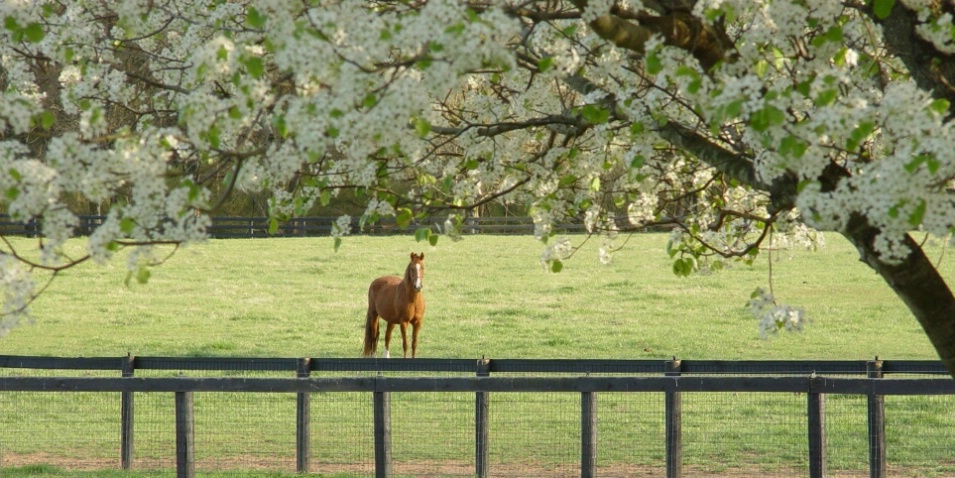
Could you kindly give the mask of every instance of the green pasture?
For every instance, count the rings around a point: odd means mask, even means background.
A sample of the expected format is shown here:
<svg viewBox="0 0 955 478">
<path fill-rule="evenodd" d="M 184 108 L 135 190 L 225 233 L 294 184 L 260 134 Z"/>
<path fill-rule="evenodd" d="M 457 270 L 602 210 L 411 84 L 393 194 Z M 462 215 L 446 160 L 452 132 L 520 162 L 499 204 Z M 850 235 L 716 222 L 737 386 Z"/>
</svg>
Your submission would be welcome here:
<svg viewBox="0 0 955 478">
<path fill-rule="evenodd" d="M 33 307 L 34 323 L 16 329 L 0 341 L 0 354 L 108 356 L 126 355 L 330 357 L 355 357 L 360 353 L 368 284 L 375 276 L 402 273 L 411 252 L 425 251 L 427 308 L 419 351 L 422 357 L 473 358 L 575 358 L 796 359 L 929 359 L 936 355 L 914 318 L 879 277 L 859 261 L 854 249 L 837 235 L 827 235 L 828 246 L 816 253 L 801 250 L 774 254 L 774 292 L 781 301 L 805 307 L 813 323 L 803 332 L 763 341 L 745 304 L 754 288 L 768 286 L 768 259 L 763 257 L 752 267 L 741 265 L 713 274 L 675 277 L 665 250 L 667 234 L 634 235 L 608 266 L 598 263 L 596 239 L 585 243 L 559 274 L 546 271 L 539 262 L 542 245 L 527 236 L 470 236 L 456 243 L 443 237 L 434 247 L 407 237 L 349 237 L 336 253 L 330 238 L 219 240 L 182 249 L 152 273 L 148 284 L 126 284 L 125 258 L 120 257 L 104 266 L 88 263 L 62 273 Z M 942 260 L 943 275 L 955 279 L 955 260 Z M 71 245 L 79 253 L 85 245 L 79 240 Z M 400 341 L 391 350 L 400 353 Z"/>
<path fill-rule="evenodd" d="M 728 359 L 933 359 L 936 355 L 913 317 L 877 275 L 862 264 L 849 244 L 832 234 L 823 250 L 774 253 L 773 282 L 779 299 L 805 308 L 813 322 L 804 332 L 762 340 L 745 305 L 752 290 L 768 285 L 768 258 L 712 274 L 681 278 L 672 274 L 664 233 L 632 236 L 609 267 L 598 262 L 596 240 L 587 241 L 557 275 L 539 264 L 541 244 L 522 236 L 470 236 L 456 243 L 444 238 L 434 247 L 407 237 L 351 237 L 335 252 L 330 238 L 219 240 L 182 249 L 152 274 L 148 284 L 126 284 L 124 257 L 104 266 L 89 263 L 63 273 L 33 307 L 34 323 L 21 326 L 0 341 L 0 354 L 71 356 L 185 356 L 354 357 L 360 354 L 368 282 L 382 274 L 401 274 L 411 251 L 426 253 L 425 291 L 428 307 L 418 355 L 433 358 L 480 358 Z M 721 393 L 684 395 L 684 462 L 688 469 L 728 476 L 781 476 L 806 467 L 805 395 Z M 252 470 L 242 476 L 293 477 L 256 468 L 294 470 L 295 397 L 287 394 L 196 394 L 197 459 L 204 471 L 221 469 L 220 462 Z M 50 446 L 40 436 L 59 436 L 63 455 L 118 467 L 119 394 L 0 394 L 0 456 L 34 456 Z M 560 467 L 579 462 L 579 395 L 502 393 L 491 395 L 491 469 L 527 463 L 561 477 Z M 449 463 L 473 469 L 473 394 L 419 393 L 392 395 L 393 449 L 398 476 L 423 473 L 401 463 Z M 662 471 L 665 450 L 663 395 L 604 393 L 598 396 L 598 465 L 627 475 Z M 943 476 L 955 470 L 950 450 L 955 440 L 955 403 L 951 397 L 886 397 L 890 469 L 914 469 L 912 476 Z M 370 394 L 313 394 L 312 461 L 320 477 L 366 476 L 372 471 L 322 471 L 356 463 L 373 464 Z M 136 473 L 76 471 L 53 458 L 42 464 L 0 468 L 0 477 L 156 476 L 174 469 L 173 399 L 169 394 L 136 394 Z M 867 470 L 865 397 L 832 395 L 828 400 L 829 467 L 835 477 Z M 930 246 L 947 278 L 955 278 L 955 267 L 939 247 Z M 401 355 L 400 336 L 396 330 L 391 356 Z M 36 374 L 20 369 L 0 374 Z M 69 244 L 79 253 L 83 243 Z M 210 472 L 201 476 L 232 476 Z"/>
</svg>

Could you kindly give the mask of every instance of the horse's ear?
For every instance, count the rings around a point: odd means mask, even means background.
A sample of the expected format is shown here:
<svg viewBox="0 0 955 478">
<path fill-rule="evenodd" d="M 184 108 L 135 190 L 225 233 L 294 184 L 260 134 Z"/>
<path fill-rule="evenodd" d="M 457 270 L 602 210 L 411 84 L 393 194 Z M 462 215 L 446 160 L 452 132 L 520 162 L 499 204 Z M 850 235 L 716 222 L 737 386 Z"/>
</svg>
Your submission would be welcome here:
<svg viewBox="0 0 955 478">
<path fill-rule="evenodd" d="M 416 254 L 412 252 L 411 254 L 410 252 L 410 256 L 411 260 L 415 260 L 416 258 Z"/>
<path fill-rule="evenodd" d="M 424 254 L 422 251 L 419 256 L 419 259 L 422 260 L 424 259 Z"/>
</svg>

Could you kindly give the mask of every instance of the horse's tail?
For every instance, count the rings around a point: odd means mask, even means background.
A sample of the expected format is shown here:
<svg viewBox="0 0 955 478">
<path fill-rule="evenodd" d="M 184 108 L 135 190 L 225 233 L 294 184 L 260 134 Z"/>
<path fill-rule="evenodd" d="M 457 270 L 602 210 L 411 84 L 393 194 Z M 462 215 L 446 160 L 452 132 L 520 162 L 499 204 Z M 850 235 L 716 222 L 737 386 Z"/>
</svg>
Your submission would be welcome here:
<svg viewBox="0 0 955 478">
<path fill-rule="evenodd" d="M 377 348 L 378 336 L 378 314 L 370 303 L 366 318 L 363 351 L 363 356 L 367 357 L 372 356 L 375 354 Z"/>
</svg>

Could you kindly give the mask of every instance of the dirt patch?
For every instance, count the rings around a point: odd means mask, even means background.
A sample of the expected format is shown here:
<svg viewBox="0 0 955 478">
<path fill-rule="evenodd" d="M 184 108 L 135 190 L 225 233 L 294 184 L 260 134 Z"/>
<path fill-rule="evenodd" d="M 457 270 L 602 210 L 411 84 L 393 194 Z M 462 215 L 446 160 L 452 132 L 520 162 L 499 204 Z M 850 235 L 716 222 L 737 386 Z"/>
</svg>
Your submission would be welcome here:
<svg viewBox="0 0 955 478">
<path fill-rule="evenodd" d="M 112 458 L 84 458 L 42 453 L 17 454 L 8 452 L 0 456 L 0 467 L 18 467 L 30 465 L 47 465 L 71 471 L 117 470 L 121 468 L 120 460 Z M 264 471 L 293 473 L 297 468 L 294 458 L 267 456 L 241 455 L 239 456 L 198 459 L 196 463 L 196 471 L 224 471 L 249 472 Z M 576 478 L 580 476 L 579 464 L 507 463 L 491 463 L 488 472 L 488 478 L 532 477 L 539 478 Z M 474 463 L 459 461 L 423 461 L 396 462 L 392 465 L 395 476 L 436 477 L 474 476 Z M 769 468 L 757 467 L 708 470 L 697 467 L 684 466 L 684 476 L 698 478 L 734 477 L 739 478 L 785 478 L 808 475 L 806 468 Z M 595 474 L 603 478 L 660 477 L 666 476 L 666 469 L 662 466 L 619 464 L 598 466 Z M 374 475 L 374 463 L 317 463 L 313 460 L 308 472 L 322 474 L 337 474 Z M 175 468 L 174 457 L 168 459 L 136 458 L 131 468 L 135 471 L 171 470 Z M 827 476 L 834 478 L 865 478 L 869 476 L 868 470 L 830 470 Z M 924 476 L 924 471 L 890 467 L 888 476 L 910 478 Z"/>
</svg>

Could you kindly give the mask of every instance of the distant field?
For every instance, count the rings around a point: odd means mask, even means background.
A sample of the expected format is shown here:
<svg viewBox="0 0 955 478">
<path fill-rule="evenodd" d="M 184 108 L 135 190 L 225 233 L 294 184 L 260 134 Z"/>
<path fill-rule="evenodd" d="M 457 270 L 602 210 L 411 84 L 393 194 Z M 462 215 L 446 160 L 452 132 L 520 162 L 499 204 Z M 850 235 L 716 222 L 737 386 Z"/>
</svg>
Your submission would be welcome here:
<svg viewBox="0 0 955 478">
<path fill-rule="evenodd" d="M 751 291 L 767 284 L 767 258 L 751 267 L 740 265 L 719 273 L 682 278 L 674 276 L 665 249 L 667 234 L 636 234 L 608 267 L 596 260 L 596 241 L 589 241 L 556 275 L 539 266 L 540 244 L 526 236 L 470 236 L 456 243 L 444 238 L 434 247 L 407 237 L 350 237 L 336 253 L 329 238 L 217 240 L 179 250 L 167 263 L 153 270 L 149 284 L 124 286 L 125 268 L 123 257 L 106 266 L 89 263 L 63 273 L 33 308 L 35 324 L 19 327 L 0 341 L 0 354 L 111 356 L 121 355 L 272 356 L 356 357 L 360 353 L 367 285 L 377 275 L 402 273 L 411 251 L 425 251 L 427 311 L 419 351 L 422 357 L 475 358 L 580 358 L 801 359 L 932 359 L 936 354 L 913 317 L 880 278 L 858 260 L 854 249 L 838 235 L 827 235 L 828 246 L 818 252 L 792 251 L 773 264 L 778 299 L 805 307 L 813 321 L 806 331 L 761 341 L 754 319 L 744 307 Z M 951 256 L 941 264 L 945 277 L 955 277 Z M 400 353 L 400 340 L 391 351 Z M 70 247 L 83 248 L 79 240 Z"/>
</svg>

